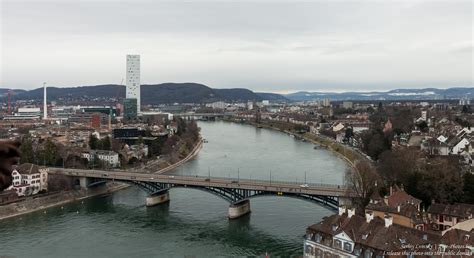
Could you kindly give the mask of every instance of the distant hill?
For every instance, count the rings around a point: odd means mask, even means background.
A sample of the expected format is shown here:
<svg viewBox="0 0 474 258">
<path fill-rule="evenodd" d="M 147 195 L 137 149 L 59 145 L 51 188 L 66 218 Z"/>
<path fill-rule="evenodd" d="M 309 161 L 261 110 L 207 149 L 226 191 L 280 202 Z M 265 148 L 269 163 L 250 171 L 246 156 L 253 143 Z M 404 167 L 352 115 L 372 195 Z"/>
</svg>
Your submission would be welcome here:
<svg viewBox="0 0 474 258">
<path fill-rule="evenodd" d="M 5 88 L 0 88 L 0 97 L 7 96 L 8 96 L 8 92 L 10 91 L 12 92 L 11 95 L 12 96 L 16 95 L 20 93 L 25 92 L 25 90 L 21 90 L 17 89 L 13 90 Z"/>
<path fill-rule="evenodd" d="M 283 95 L 287 98 L 293 101 L 309 101 L 328 98 L 332 100 L 415 100 L 458 99 L 463 97 L 474 98 L 474 87 L 468 87 L 464 88 L 460 87 L 455 88 L 441 89 L 432 88 L 416 89 L 397 89 L 385 92 L 345 92 L 341 93 L 327 92 L 308 92 L 304 91 Z"/>
<path fill-rule="evenodd" d="M 202 84 L 192 83 L 162 83 L 164 84 L 146 85 L 141 85 L 141 96 L 142 104 L 156 104 L 189 103 L 205 103 L 217 101 L 240 101 L 244 102 L 249 101 L 260 101 L 264 99 L 272 100 L 267 96 L 273 96 L 274 99 L 288 100 L 281 95 L 275 94 L 263 95 L 265 98 L 260 95 L 265 93 L 261 93 L 257 94 L 250 90 L 241 88 L 227 89 L 214 89 Z M 117 96 L 120 100 L 125 97 L 125 86 L 121 85 L 110 84 L 110 85 L 85 86 L 73 87 L 48 87 L 48 101 L 71 102 L 78 102 L 82 101 L 89 102 L 100 102 L 113 101 Z M 43 87 L 28 91 L 19 91 L 11 98 L 14 100 L 42 100 L 43 96 Z M 0 95 L 4 92 L 8 92 L 8 89 L 0 89 Z"/>
<path fill-rule="evenodd" d="M 262 98 L 264 100 L 268 100 L 274 102 L 288 102 L 289 100 L 289 99 L 282 95 L 274 93 L 269 93 L 257 92 L 256 94 Z"/>
</svg>

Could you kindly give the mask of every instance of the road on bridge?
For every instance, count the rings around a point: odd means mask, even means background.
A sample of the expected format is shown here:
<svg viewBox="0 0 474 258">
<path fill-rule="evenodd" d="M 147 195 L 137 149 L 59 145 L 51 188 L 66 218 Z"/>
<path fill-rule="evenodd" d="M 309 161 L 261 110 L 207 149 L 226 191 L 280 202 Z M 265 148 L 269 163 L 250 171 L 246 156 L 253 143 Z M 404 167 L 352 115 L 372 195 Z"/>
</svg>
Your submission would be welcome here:
<svg viewBox="0 0 474 258">
<path fill-rule="evenodd" d="M 79 169 L 59 168 L 54 168 L 50 167 L 49 172 L 53 174 L 59 174 L 82 177 L 99 178 L 111 180 L 146 182 L 166 183 L 187 186 L 201 186 L 251 190 L 273 192 L 277 194 L 292 193 L 326 196 L 343 197 L 350 197 L 352 194 L 345 186 L 341 185 L 319 184 L 304 184 L 292 182 L 271 181 L 213 177 L 184 176 L 152 174 L 139 172 L 122 171 L 116 170 L 111 171 Z"/>
</svg>

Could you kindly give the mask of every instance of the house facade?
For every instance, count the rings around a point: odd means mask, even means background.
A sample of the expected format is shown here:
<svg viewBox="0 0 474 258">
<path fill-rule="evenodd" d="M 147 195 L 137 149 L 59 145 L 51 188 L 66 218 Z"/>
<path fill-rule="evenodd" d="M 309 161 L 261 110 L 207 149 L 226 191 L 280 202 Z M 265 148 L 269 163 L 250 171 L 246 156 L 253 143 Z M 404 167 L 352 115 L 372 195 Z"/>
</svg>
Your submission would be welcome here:
<svg viewBox="0 0 474 258">
<path fill-rule="evenodd" d="M 12 184 L 11 189 L 15 190 L 18 196 L 27 196 L 36 194 L 42 191 L 47 191 L 48 185 L 48 168 L 41 168 L 34 164 L 26 163 L 18 166 L 13 169 L 12 174 L 13 180 Z"/>
</svg>

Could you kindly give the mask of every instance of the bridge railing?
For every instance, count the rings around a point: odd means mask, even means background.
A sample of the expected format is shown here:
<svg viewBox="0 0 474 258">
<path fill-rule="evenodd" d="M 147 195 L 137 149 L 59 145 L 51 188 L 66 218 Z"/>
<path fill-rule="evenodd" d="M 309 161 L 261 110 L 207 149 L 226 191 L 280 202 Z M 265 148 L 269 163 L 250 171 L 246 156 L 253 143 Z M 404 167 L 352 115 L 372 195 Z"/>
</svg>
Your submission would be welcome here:
<svg viewBox="0 0 474 258">
<path fill-rule="evenodd" d="M 177 179 L 190 182 L 195 181 L 191 179 L 197 179 L 200 181 L 207 181 L 212 182 L 212 180 L 222 180 L 231 181 L 228 183 L 247 183 L 265 185 L 280 184 L 284 185 L 285 184 L 301 187 L 309 187 L 329 189 L 340 189 L 342 190 L 347 189 L 347 186 L 343 184 L 330 184 L 309 182 L 297 181 L 298 180 L 292 181 L 274 180 L 273 178 L 270 180 L 254 178 L 241 178 L 230 177 L 214 176 L 184 175 L 159 174 L 145 173 L 141 171 L 133 171 L 107 170 L 81 169 L 67 169 L 67 168 L 63 170 L 73 174 L 76 172 L 81 172 L 92 173 L 100 175 L 106 174 L 109 176 L 114 173 L 120 175 L 121 173 L 134 174 L 140 175 L 140 177 L 145 178 L 163 179 L 162 181 Z M 61 167 L 56 169 L 62 169 Z"/>
<path fill-rule="evenodd" d="M 212 180 L 213 179 L 230 180 L 234 182 L 247 182 L 265 184 L 281 184 L 302 185 L 307 185 L 310 187 L 332 188 L 341 188 L 345 185 L 318 183 L 310 182 L 298 181 L 294 180 L 296 181 L 287 180 L 289 181 L 277 180 L 256 179 L 228 177 L 211 176 L 210 178 L 206 176 L 193 176 L 200 179 L 208 179 Z M 193 177 L 192 175 L 168 175 L 171 176 L 176 176 Z"/>
</svg>

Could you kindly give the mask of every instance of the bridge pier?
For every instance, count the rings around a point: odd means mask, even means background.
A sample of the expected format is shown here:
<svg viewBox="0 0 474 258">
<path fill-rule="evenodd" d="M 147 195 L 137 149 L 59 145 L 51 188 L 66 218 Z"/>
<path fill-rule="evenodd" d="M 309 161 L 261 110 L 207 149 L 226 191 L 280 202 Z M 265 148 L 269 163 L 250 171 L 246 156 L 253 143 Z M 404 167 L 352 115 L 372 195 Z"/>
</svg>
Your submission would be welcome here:
<svg viewBox="0 0 474 258">
<path fill-rule="evenodd" d="M 149 207 L 157 205 L 164 203 L 169 202 L 169 194 L 168 189 L 164 189 L 164 190 L 159 191 L 150 195 L 146 197 L 146 206 Z"/>
<path fill-rule="evenodd" d="M 228 214 L 228 218 L 231 219 L 235 219 L 247 214 L 251 212 L 250 207 L 250 201 L 247 199 L 246 199 L 231 204 L 229 207 Z"/>
<path fill-rule="evenodd" d="M 79 185 L 81 189 L 87 189 L 89 184 L 91 184 L 93 182 L 93 178 L 85 177 L 78 177 L 77 180 L 79 181 Z"/>
</svg>

